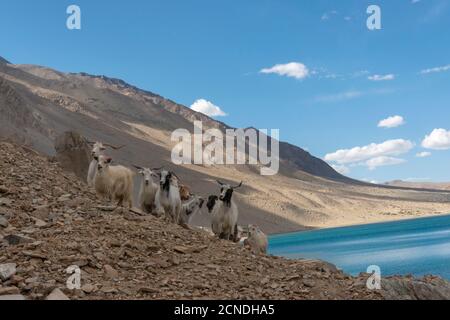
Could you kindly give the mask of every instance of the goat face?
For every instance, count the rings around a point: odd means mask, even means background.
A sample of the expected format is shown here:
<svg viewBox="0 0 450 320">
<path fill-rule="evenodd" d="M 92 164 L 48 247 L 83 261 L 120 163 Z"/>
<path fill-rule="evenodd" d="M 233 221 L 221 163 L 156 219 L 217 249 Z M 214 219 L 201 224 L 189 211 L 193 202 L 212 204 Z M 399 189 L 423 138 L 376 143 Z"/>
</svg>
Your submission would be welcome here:
<svg viewBox="0 0 450 320">
<path fill-rule="evenodd" d="M 241 183 L 239 185 L 235 186 L 234 187 L 227 184 L 225 184 L 219 181 L 217 181 L 221 187 L 220 195 L 219 196 L 219 200 L 223 201 L 227 206 L 230 206 L 231 204 L 231 200 L 234 190 L 241 187 L 243 183 L 241 180 Z"/>
<path fill-rule="evenodd" d="M 254 225 L 249 225 L 247 229 L 247 230 L 249 237 L 250 237 L 255 234 L 260 233 L 261 231 L 259 227 Z"/>
<path fill-rule="evenodd" d="M 219 197 L 219 201 L 220 200 L 228 204 L 231 202 L 231 199 L 234 191 L 232 187 L 228 185 L 222 185 Z"/>
<path fill-rule="evenodd" d="M 218 196 L 212 195 L 210 196 L 209 196 L 206 206 L 208 210 L 209 213 L 211 213 L 215 205 L 217 200 L 218 200 Z"/>
<path fill-rule="evenodd" d="M 160 185 L 161 189 L 166 191 L 168 192 L 170 188 L 171 178 L 172 180 L 172 174 L 171 172 L 166 170 L 162 170 L 160 173 Z"/>
<path fill-rule="evenodd" d="M 100 142 L 96 142 L 93 146 L 92 151 L 91 149 L 91 154 L 94 159 L 98 161 L 99 158 L 102 153 L 102 151 L 106 150 L 106 147 Z"/>
<path fill-rule="evenodd" d="M 98 159 L 98 163 L 97 168 L 99 172 L 101 172 L 106 169 L 108 168 L 112 161 L 112 158 L 104 156 L 100 156 Z"/>
<path fill-rule="evenodd" d="M 152 177 L 157 175 L 150 169 L 148 168 L 142 168 L 138 170 L 138 173 L 143 176 L 145 186 L 149 186 L 153 181 Z"/>
</svg>

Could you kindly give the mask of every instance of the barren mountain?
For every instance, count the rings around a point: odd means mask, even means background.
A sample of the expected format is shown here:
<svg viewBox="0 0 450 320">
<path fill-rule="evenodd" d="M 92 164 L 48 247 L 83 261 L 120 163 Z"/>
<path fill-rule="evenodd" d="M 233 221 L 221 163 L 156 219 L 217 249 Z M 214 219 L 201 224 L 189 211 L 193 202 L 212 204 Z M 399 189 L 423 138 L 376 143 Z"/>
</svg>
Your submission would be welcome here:
<svg viewBox="0 0 450 320">
<path fill-rule="evenodd" d="M 121 80 L 81 73 L 71 74 L 33 65 L 13 65 L 3 59 L 0 63 L 0 136 L 31 147 L 38 151 L 51 156 L 55 155 L 54 141 L 65 131 L 75 131 L 89 139 L 127 146 L 118 152 L 110 152 L 116 163 L 131 164 L 154 167 L 166 166 L 175 170 L 185 184 L 190 185 L 194 192 L 206 196 L 219 191 L 214 179 L 219 179 L 235 183 L 243 179 L 245 187 L 236 193 L 241 213 L 240 224 L 257 223 L 267 232 L 280 232 L 297 230 L 305 227 L 319 227 L 355 224 L 450 212 L 450 193 L 372 185 L 350 179 L 339 174 L 323 161 L 303 150 L 287 143 L 280 143 L 280 174 L 270 177 L 260 176 L 256 166 L 202 166 L 194 165 L 174 166 L 169 159 L 174 144 L 169 137 L 174 129 L 183 128 L 193 131 L 193 121 L 201 119 L 204 128 L 217 128 L 224 131 L 227 125 L 153 93 L 134 87 Z M 208 225 L 209 221 L 206 215 L 198 216 L 193 223 Z"/>
</svg>

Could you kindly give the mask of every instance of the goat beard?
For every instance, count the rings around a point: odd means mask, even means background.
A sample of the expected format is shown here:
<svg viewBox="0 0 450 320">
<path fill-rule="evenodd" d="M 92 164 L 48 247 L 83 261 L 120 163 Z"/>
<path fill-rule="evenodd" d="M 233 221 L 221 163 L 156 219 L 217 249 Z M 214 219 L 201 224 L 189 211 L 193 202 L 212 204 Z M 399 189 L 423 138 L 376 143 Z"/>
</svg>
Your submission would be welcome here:
<svg viewBox="0 0 450 320">
<path fill-rule="evenodd" d="M 231 207 L 231 196 L 227 194 L 222 201 L 225 205 L 225 206 L 230 207 Z"/>
</svg>

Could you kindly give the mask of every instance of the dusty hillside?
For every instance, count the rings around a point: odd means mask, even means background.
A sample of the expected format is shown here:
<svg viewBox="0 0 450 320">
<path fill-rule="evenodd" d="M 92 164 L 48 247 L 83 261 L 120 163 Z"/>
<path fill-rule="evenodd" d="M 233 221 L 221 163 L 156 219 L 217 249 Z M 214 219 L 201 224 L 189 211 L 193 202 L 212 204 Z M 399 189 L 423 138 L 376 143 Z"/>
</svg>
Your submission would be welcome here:
<svg viewBox="0 0 450 320">
<path fill-rule="evenodd" d="M 153 217 L 136 215 L 123 209 L 110 211 L 108 204 L 100 202 L 73 176 L 62 171 L 57 164 L 26 149 L 7 143 L 0 143 L 0 268 L 8 266 L 11 272 L 2 274 L 0 281 L 0 299 L 5 299 L 4 295 L 15 295 L 14 298 L 43 299 L 53 292 L 52 297 L 78 299 L 193 299 L 202 298 L 225 299 L 326 299 L 441 298 L 450 297 L 450 284 L 434 277 L 417 280 L 410 278 L 393 278 L 385 281 L 385 291 L 368 291 L 365 287 L 365 277 L 353 278 L 344 274 L 331 265 L 316 261 L 289 260 L 267 256 L 255 256 L 247 249 L 234 244 L 213 238 L 203 231 L 188 230 Z M 81 269 L 82 289 L 73 291 L 66 289 L 66 268 L 77 264 Z"/>
<path fill-rule="evenodd" d="M 55 155 L 54 141 L 65 131 L 73 130 L 90 139 L 127 146 L 118 152 L 109 152 L 116 162 L 128 165 L 135 164 L 154 167 L 165 166 L 175 170 L 185 183 L 191 186 L 194 192 L 206 196 L 219 190 L 214 182 L 217 178 L 235 183 L 244 180 L 244 187 L 236 195 L 241 212 L 240 224 L 254 223 L 260 225 L 268 233 L 292 231 L 308 227 L 326 227 L 391 220 L 450 212 L 450 192 L 437 192 L 419 191 L 388 187 L 380 187 L 359 182 L 341 176 L 323 161 L 312 156 L 300 148 L 284 143 L 280 145 L 281 166 L 279 175 L 272 177 L 261 177 L 253 166 L 193 166 L 174 167 L 169 159 L 173 144 L 170 140 L 171 131 L 178 128 L 189 128 L 192 132 L 192 121 L 201 119 L 206 127 L 225 129 L 226 125 L 153 93 L 141 90 L 122 81 L 101 76 L 62 73 L 48 68 L 29 65 L 15 65 L 0 63 L 0 137 L 7 137 L 19 143 L 28 145 L 47 155 Z M 204 226 L 208 223 L 206 218 L 201 216 L 193 222 Z"/>
</svg>

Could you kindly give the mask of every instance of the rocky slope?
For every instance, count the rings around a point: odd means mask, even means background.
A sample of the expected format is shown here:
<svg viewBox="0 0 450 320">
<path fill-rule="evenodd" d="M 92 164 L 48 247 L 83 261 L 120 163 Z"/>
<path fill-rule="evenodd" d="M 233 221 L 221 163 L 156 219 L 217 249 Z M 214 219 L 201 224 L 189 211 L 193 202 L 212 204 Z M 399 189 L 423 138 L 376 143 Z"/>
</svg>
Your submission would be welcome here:
<svg viewBox="0 0 450 320">
<path fill-rule="evenodd" d="M 355 278 L 344 274 L 331 265 L 320 261 L 290 260 L 262 255 L 256 256 L 244 247 L 217 239 L 202 230 L 189 230 L 150 216 L 143 216 L 120 208 L 115 210 L 107 203 L 103 203 L 74 176 L 63 171 L 59 165 L 27 148 L 18 147 L 10 143 L 0 142 L 0 299 L 196 299 L 200 298 L 223 299 L 369 299 L 398 298 L 407 299 L 450 298 L 449 284 L 437 278 L 431 277 L 420 280 L 409 278 L 392 278 L 386 282 L 386 289 L 381 291 L 369 291 L 365 286 L 365 275 Z M 66 289 L 67 268 L 75 264 L 81 268 L 81 290 Z"/>
</svg>

